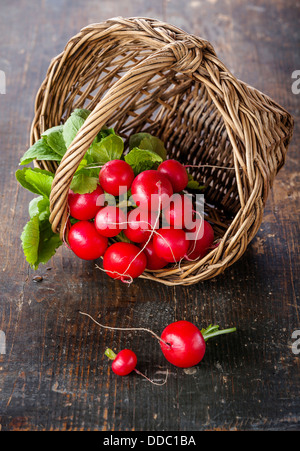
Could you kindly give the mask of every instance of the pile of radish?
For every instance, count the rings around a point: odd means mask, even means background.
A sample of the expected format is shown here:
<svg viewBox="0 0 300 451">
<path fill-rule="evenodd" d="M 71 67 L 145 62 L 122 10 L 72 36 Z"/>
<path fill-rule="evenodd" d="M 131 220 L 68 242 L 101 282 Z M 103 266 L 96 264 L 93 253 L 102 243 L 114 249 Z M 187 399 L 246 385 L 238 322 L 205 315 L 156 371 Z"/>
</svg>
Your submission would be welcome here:
<svg viewBox="0 0 300 451">
<path fill-rule="evenodd" d="M 78 257 L 85 260 L 93 260 L 103 257 L 103 269 L 109 277 L 129 283 L 142 274 L 145 270 L 161 270 L 169 264 L 175 264 L 183 260 L 196 260 L 205 256 L 212 246 L 214 239 L 214 233 L 210 224 L 195 214 L 191 197 L 183 193 L 188 184 L 188 174 L 184 165 L 173 159 L 164 160 L 156 169 L 148 169 L 136 175 L 130 165 L 124 160 L 116 159 L 108 162 L 101 167 L 99 175 L 99 184 L 93 192 L 84 194 L 76 194 L 70 190 L 69 195 L 69 211 L 71 218 L 78 220 L 71 226 L 68 237 L 69 246 Z M 117 200 L 119 196 L 130 191 L 134 206 L 128 211 L 126 203 L 126 213 Z M 116 200 L 113 205 L 108 205 L 105 201 L 107 194 Z M 109 238 L 115 238 L 116 242 L 110 243 Z"/>
<path fill-rule="evenodd" d="M 30 201 L 29 208 L 30 219 L 24 228 L 21 238 L 24 254 L 28 263 L 35 269 L 48 262 L 60 246 L 66 243 L 78 257 L 85 260 L 96 260 L 103 257 L 103 270 L 112 278 L 130 283 L 146 270 L 157 271 L 164 269 L 168 265 L 180 265 L 183 260 L 194 261 L 203 258 L 212 247 L 214 240 L 214 232 L 211 226 L 198 211 L 197 197 L 204 189 L 187 171 L 187 167 L 173 158 L 168 159 L 164 143 L 157 137 L 145 132 L 136 133 L 129 137 L 127 151 L 122 137 L 116 134 L 113 128 L 103 127 L 98 133 L 76 169 L 71 182 L 68 196 L 69 218 L 69 234 L 61 240 L 59 234 L 52 230 L 50 200 L 55 174 L 44 169 L 26 167 L 16 172 L 16 177 L 22 187 L 39 196 Z M 85 109 L 75 109 L 65 123 L 46 130 L 39 139 L 25 152 L 20 161 L 20 166 L 26 166 L 36 160 L 54 162 L 59 166 L 71 144 L 91 112 Z"/>
</svg>

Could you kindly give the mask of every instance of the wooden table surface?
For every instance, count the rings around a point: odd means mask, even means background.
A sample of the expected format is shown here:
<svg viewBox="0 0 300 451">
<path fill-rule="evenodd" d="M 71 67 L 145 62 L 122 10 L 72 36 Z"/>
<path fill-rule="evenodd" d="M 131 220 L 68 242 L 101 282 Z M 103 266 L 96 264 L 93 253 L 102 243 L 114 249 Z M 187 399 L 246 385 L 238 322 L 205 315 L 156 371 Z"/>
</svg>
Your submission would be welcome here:
<svg viewBox="0 0 300 451">
<path fill-rule="evenodd" d="M 295 0 L 186 0 L 134 0 L 130 2 L 99 0 L 1 0 L 0 29 L 0 69 L 6 75 L 6 95 L 0 95 L 0 140 L 1 146 L 0 185 L 1 262 L 0 321 L 1 336 L 5 338 L 6 352 L 0 356 L 0 430 L 5 431 L 41 430 L 162 431 L 241 430 L 300 430 L 299 355 L 293 352 L 293 332 L 299 330 L 299 147 L 300 96 L 292 92 L 293 72 L 300 69 L 300 2 Z M 277 177 L 267 203 L 261 228 L 241 260 L 215 279 L 189 287 L 169 287 L 143 280 L 136 281 L 130 288 L 109 278 L 89 263 L 75 259 L 67 248 L 61 249 L 48 265 L 34 273 L 24 260 L 19 237 L 28 218 L 28 203 L 33 196 L 17 186 L 15 175 L 20 157 L 29 146 L 29 131 L 33 116 L 35 96 L 52 58 L 62 51 L 67 41 L 85 25 L 120 15 L 152 17 L 164 20 L 209 40 L 214 46 L 220 58 L 237 77 L 267 94 L 293 114 L 296 125 L 286 164 Z M 146 333 L 126 333 L 101 330 L 87 318 L 78 315 L 79 309 L 111 325 L 122 327 L 138 326 L 151 328 L 159 334 L 170 321 L 185 319 L 204 327 L 214 322 L 224 328 L 237 325 L 237 333 L 210 340 L 204 360 L 192 372 L 172 367 L 163 358 L 157 342 Z M 160 388 L 135 374 L 120 379 L 113 374 L 104 352 L 108 345 L 116 350 L 129 346 L 139 354 L 139 370 L 160 382 L 169 368 L 168 383 Z M 33 277 L 38 274 L 44 278 L 41 283 L 34 282 Z"/>
</svg>

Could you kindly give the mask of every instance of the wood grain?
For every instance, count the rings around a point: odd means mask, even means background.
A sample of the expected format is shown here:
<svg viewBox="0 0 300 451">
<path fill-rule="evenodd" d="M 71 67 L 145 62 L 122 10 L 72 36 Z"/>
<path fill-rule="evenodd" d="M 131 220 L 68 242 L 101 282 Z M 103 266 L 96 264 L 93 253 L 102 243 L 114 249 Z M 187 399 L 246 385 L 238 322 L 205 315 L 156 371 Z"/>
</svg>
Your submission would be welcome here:
<svg viewBox="0 0 300 451">
<path fill-rule="evenodd" d="M 66 0 L 36 2 L 12 0 L 1 2 L 0 28 L 5 38 L 0 44 L 0 70 L 6 71 L 7 93 L 0 96 L 0 136 L 2 163 L 0 167 L 1 259 L 0 329 L 6 333 L 6 355 L 0 355 L 0 424 L 3 431 L 39 430 L 166 431 L 231 430 L 299 430 L 299 355 L 292 354 L 292 332 L 299 329 L 299 142 L 299 97 L 291 92 L 291 73 L 299 67 L 299 2 L 292 1 L 192 0 L 183 5 L 178 0 L 145 2 L 134 0 L 130 3 L 88 0 L 83 4 Z M 28 217 L 27 205 L 32 196 L 17 186 L 14 175 L 20 157 L 27 148 L 35 95 L 51 59 L 61 51 L 68 39 L 89 23 L 100 21 L 116 15 L 157 17 L 207 39 L 213 44 L 219 56 L 237 77 L 269 95 L 294 115 L 296 126 L 286 163 L 277 178 L 268 200 L 262 226 L 241 260 L 217 278 L 191 287 L 166 287 L 144 280 L 137 281 L 130 288 L 110 279 L 91 264 L 79 261 L 66 249 L 61 249 L 48 265 L 34 273 L 25 262 L 21 250 L 19 237 Z M 80 309 L 110 325 L 148 327 L 159 333 L 172 320 L 187 319 L 203 326 L 217 322 L 222 328 L 237 325 L 238 333 L 210 341 L 204 361 L 192 373 L 169 366 L 163 358 L 156 340 L 146 334 L 104 331 L 77 313 Z M 170 371 L 168 382 L 164 387 L 153 386 L 136 375 L 116 378 L 103 354 L 107 345 L 117 350 L 129 346 L 139 354 L 138 369 L 158 381 L 164 379 L 166 370 Z M 40 283 L 32 280 L 37 274 L 44 278 Z"/>
</svg>

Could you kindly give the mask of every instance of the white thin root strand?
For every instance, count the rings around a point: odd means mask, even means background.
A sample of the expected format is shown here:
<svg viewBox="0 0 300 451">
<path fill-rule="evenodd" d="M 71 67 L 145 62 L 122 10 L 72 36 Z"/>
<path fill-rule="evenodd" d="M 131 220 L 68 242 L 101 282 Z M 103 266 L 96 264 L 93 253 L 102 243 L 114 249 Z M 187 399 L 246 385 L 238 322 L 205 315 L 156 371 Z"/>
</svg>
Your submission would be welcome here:
<svg viewBox="0 0 300 451">
<path fill-rule="evenodd" d="M 126 331 L 143 331 L 147 332 L 151 334 L 158 340 L 164 343 L 165 345 L 169 346 L 171 345 L 166 342 L 154 332 L 152 330 L 145 328 L 140 328 L 142 327 L 136 328 L 126 328 L 114 327 L 103 325 L 96 321 L 92 316 L 87 313 L 86 313 L 79 311 L 80 314 L 88 317 L 96 324 L 100 327 L 103 328 L 111 330 Z"/>
<path fill-rule="evenodd" d="M 158 386 L 162 386 L 166 384 L 168 377 L 168 370 L 167 368 L 166 376 L 165 380 L 161 383 L 156 382 L 150 379 L 138 370 L 135 368 L 134 370 L 135 372 L 143 377 L 151 383 Z"/>
<path fill-rule="evenodd" d="M 184 165 L 186 169 L 187 168 L 206 168 L 204 167 L 211 168 L 222 169 L 231 170 L 235 170 L 235 168 L 231 168 L 223 166 L 209 165 L 206 164 L 202 165 Z"/>
</svg>

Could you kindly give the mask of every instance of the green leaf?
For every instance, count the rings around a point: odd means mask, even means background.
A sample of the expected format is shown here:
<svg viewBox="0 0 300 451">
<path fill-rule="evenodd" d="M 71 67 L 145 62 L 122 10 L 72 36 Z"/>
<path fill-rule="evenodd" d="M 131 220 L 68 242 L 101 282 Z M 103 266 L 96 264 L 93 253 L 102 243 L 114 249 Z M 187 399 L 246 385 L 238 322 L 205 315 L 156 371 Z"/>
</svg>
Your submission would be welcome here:
<svg viewBox="0 0 300 451">
<path fill-rule="evenodd" d="M 133 135 L 132 135 L 129 140 L 129 146 L 130 150 L 136 147 L 141 148 L 139 149 L 149 150 L 158 154 L 162 159 L 162 160 L 166 160 L 167 154 L 163 141 L 162 141 L 158 138 L 148 133 L 138 133 Z"/>
<path fill-rule="evenodd" d="M 83 109 L 76 109 L 67 120 L 64 125 L 63 128 L 63 136 L 65 143 L 66 147 L 68 148 L 73 141 L 79 130 L 82 126 L 90 113 L 90 111 Z"/>
<path fill-rule="evenodd" d="M 34 216 L 30 220 L 25 226 L 21 236 L 22 246 L 27 262 L 36 270 L 40 264 L 46 264 L 56 252 L 57 248 L 62 245 L 59 235 L 55 234 L 52 230 L 49 220 L 49 212 L 46 208 L 43 212 L 39 212 Z M 32 213 L 39 203 L 40 205 L 39 211 L 43 210 L 40 203 L 48 199 L 41 198 L 43 199 L 36 198 L 40 201 L 30 208 Z"/>
<path fill-rule="evenodd" d="M 136 176 L 143 171 L 147 170 L 152 169 L 155 164 L 163 161 L 162 157 L 156 153 L 150 150 L 145 150 L 135 147 L 125 156 L 125 160 L 133 169 Z"/>
<path fill-rule="evenodd" d="M 194 180 L 193 176 L 190 174 L 188 174 L 188 183 L 187 187 L 188 189 L 197 190 L 202 190 L 206 187 L 202 185 L 200 185 L 198 181 Z"/>
<path fill-rule="evenodd" d="M 33 186 L 36 190 L 37 194 L 41 194 L 43 196 L 50 197 L 51 188 L 53 180 L 53 176 L 51 174 L 51 176 L 47 174 L 33 170 L 31 172 L 30 170 L 26 172 L 25 177 L 26 181 Z"/>
<path fill-rule="evenodd" d="M 92 159 L 96 164 L 103 165 L 109 161 L 121 158 L 124 150 L 124 144 L 122 139 L 119 135 L 110 134 L 102 139 L 100 142 L 94 142 L 91 147 L 87 153 Z"/>
<path fill-rule="evenodd" d="M 61 157 L 66 153 L 67 149 L 63 135 L 63 125 L 59 125 L 51 128 L 46 131 L 42 135 L 47 142 L 47 143 L 52 149 L 55 152 Z"/>
<path fill-rule="evenodd" d="M 79 173 L 75 174 L 72 180 L 70 188 L 74 193 L 83 194 L 90 193 L 96 190 L 99 180 L 97 177 L 91 177 L 82 173 L 82 171 Z"/>
<path fill-rule="evenodd" d="M 52 235 L 50 238 L 46 238 L 46 235 L 41 234 L 41 235 L 38 252 L 38 258 L 36 264 L 36 268 L 40 264 L 46 264 L 55 254 L 57 249 L 62 245 L 62 241 L 60 239 L 59 235 L 55 234 L 52 231 Z M 50 233 L 50 230 L 47 231 Z M 49 221 L 48 222 L 50 225 Z"/>
<path fill-rule="evenodd" d="M 39 218 L 37 214 L 27 223 L 22 233 L 21 238 L 23 251 L 25 256 L 28 263 L 35 268 L 38 258 L 38 248 L 40 232 L 39 231 Z"/>
<path fill-rule="evenodd" d="M 97 141 L 101 141 L 104 138 L 110 135 L 116 135 L 116 134 L 113 128 L 108 128 L 104 126 L 98 134 L 97 137 Z"/>
<path fill-rule="evenodd" d="M 41 196 L 38 197 L 33 199 L 29 204 L 29 212 L 30 218 L 33 218 L 34 216 L 39 215 L 39 220 L 41 221 L 47 218 L 48 219 L 50 215 L 50 203 L 48 198 Z"/>
<path fill-rule="evenodd" d="M 89 115 L 90 115 L 91 111 L 86 109 L 75 109 L 72 114 L 85 120 L 86 120 Z"/>
<path fill-rule="evenodd" d="M 39 140 L 32 146 L 27 150 L 23 156 L 20 161 L 20 165 L 26 165 L 30 163 L 35 159 L 40 160 L 55 161 L 59 161 L 61 160 L 61 156 L 52 149 L 48 144 L 45 138 L 42 138 Z"/>
<path fill-rule="evenodd" d="M 51 188 L 54 176 L 54 174 L 48 171 L 36 168 L 32 169 L 33 168 L 24 168 L 24 169 L 16 171 L 16 177 L 19 183 L 26 189 L 36 194 L 48 197 L 50 196 Z"/>
<path fill-rule="evenodd" d="M 124 231 L 122 231 L 114 238 L 118 241 L 124 242 L 127 243 L 131 243 L 131 242 L 126 236 L 124 233 Z"/>
</svg>

